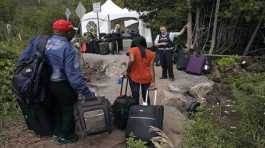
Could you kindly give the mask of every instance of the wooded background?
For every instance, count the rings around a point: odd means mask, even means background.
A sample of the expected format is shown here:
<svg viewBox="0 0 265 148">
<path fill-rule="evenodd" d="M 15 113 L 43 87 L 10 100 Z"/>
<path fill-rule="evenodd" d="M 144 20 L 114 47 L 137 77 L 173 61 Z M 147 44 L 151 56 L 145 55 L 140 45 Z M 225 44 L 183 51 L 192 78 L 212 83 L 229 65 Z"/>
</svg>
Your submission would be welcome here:
<svg viewBox="0 0 265 148">
<path fill-rule="evenodd" d="M 194 48 L 202 50 L 205 53 L 226 54 L 253 55 L 260 55 L 265 53 L 265 25 L 264 21 L 265 13 L 264 8 L 265 4 L 265 0 L 162 0 L 112 0 L 121 7 L 127 7 L 131 9 L 143 12 L 143 11 L 147 11 L 150 13 L 142 17 L 152 29 L 154 35 L 157 34 L 160 25 L 166 25 L 169 29 L 169 31 L 179 31 L 184 25 L 188 23 L 188 32 L 187 37 L 181 37 L 176 43 L 189 48 Z M 24 39 L 28 39 L 37 33 L 46 33 L 50 32 L 51 22 L 56 19 L 65 17 L 64 13 L 66 8 L 70 8 L 72 12 L 71 18 L 77 25 L 79 22 L 75 13 L 75 9 L 79 1 L 82 2 L 88 11 L 92 10 L 92 0 L 4 0 L 0 0 L 0 40 L 7 40 L 11 37 L 16 37 Z M 11 24 L 11 32 L 8 34 L 7 24 Z M 101 4 L 106 0 L 100 0 Z"/>
</svg>

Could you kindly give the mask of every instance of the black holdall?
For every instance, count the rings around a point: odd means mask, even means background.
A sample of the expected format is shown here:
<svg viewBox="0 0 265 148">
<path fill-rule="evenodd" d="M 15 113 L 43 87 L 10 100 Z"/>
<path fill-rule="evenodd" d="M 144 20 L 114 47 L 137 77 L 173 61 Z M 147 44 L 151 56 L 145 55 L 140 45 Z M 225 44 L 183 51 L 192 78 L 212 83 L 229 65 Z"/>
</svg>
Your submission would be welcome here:
<svg viewBox="0 0 265 148">
<path fill-rule="evenodd" d="M 12 88 L 15 95 L 17 99 L 18 104 L 20 107 L 26 123 L 28 129 L 33 130 L 35 134 L 42 136 L 48 136 L 52 135 L 51 116 L 49 100 L 49 96 L 46 90 L 48 85 L 49 79 L 49 69 L 46 63 L 45 58 L 46 44 L 49 37 L 44 35 L 39 35 L 31 42 L 32 46 L 30 55 L 25 60 L 17 62 L 15 73 L 12 80 Z"/>
<path fill-rule="evenodd" d="M 110 103 L 105 97 L 86 97 L 82 96 L 80 100 L 75 104 L 74 112 L 76 127 L 76 132 L 79 136 L 84 137 L 88 135 L 96 134 L 104 132 L 112 133 L 112 119 Z"/>
<path fill-rule="evenodd" d="M 131 107 L 129 113 L 129 117 L 126 132 L 126 137 L 129 137 L 131 134 L 137 138 L 141 139 L 141 140 L 150 142 L 150 141 L 153 137 L 158 136 L 156 132 L 150 130 L 150 126 L 162 129 L 163 129 L 164 108 L 164 107 L 160 105 L 156 105 L 157 95 L 157 89 L 152 90 L 148 89 L 146 96 L 146 101 L 150 91 L 154 91 L 155 95 L 154 100 L 154 105 L 149 105 L 148 107 L 148 103 L 143 101 L 143 105 L 136 105 Z"/>
<path fill-rule="evenodd" d="M 46 63 L 45 57 L 46 45 L 49 36 L 40 35 L 35 38 L 33 45 L 34 44 L 35 44 L 32 49 L 31 52 L 32 52 L 29 57 L 25 60 L 17 63 L 15 73 L 12 80 L 12 88 L 14 93 L 18 99 L 23 99 L 27 104 L 32 103 L 39 103 L 44 102 L 47 97 L 46 95 L 47 83 L 49 79 L 49 72 L 48 67 Z"/>
<path fill-rule="evenodd" d="M 117 98 L 112 106 L 112 110 L 114 115 L 114 123 L 117 128 L 124 130 L 126 128 L 127 124 L 128 117 L 129 113 L 129 110 L 132 105 L 136 105 L 137 104 L 136 99 L 135 99 L 131 96 L 127 96 L 128 80 L 129 82 L 128 78 L 125 78 L 123 75 L 121 85 L 120 96 L 118 97 Z M 124 79 L 128 79 L 126 81 L 125 92 L 123 95 L 123 89 Z"/>
</svg>

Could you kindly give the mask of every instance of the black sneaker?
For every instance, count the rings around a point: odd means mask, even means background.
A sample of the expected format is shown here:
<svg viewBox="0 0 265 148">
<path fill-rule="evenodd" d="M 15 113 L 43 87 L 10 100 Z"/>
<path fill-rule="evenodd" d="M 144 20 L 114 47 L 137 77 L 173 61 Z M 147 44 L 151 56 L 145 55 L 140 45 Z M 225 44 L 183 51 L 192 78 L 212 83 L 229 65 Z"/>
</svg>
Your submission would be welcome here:
<svg viewBox="0 0 265 148">
<path fill-rule="evenodd" d="M 58 137 L 56 138 L 56 142 L 59 144 L 69 144 L 77 142 L 78 140 L 79 139 L 77 135 L 72 135 L 74 136 L 66 137 L 68 138 Z"/>
<path fill-rule="evenodd" d="M 160 79 L 167 79 L 167 77 L 160 77 Z"/>
</svg>

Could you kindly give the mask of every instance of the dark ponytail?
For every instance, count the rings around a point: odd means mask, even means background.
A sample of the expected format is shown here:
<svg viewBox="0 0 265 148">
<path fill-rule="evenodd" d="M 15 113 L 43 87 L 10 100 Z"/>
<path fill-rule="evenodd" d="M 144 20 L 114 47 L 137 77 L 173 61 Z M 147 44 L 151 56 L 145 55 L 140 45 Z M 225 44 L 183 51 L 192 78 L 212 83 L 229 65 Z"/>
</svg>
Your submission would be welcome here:
<svg viewBox="0 0 265 148">
<path fill-rule="evenodd" d="M 138 36 L 133 39 L 131 47 L 138 47 L 140 50 L 142 58 L 146 58 L 146 50 L 145 50 L 147 47 L 146 41 L 144 37 L 140 36 Z"/>
</svg>

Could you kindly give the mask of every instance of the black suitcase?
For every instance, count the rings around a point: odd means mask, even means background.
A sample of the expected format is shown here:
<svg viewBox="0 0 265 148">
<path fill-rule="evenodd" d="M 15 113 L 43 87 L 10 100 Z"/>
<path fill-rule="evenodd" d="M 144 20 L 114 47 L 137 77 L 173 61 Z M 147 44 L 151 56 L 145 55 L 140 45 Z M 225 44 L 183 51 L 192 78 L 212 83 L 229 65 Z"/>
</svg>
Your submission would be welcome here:
<svg viewBox="0 0 265 148">
<path fill-rule="evenodd" d="M 99 53 L 102 55 L 106 55 L 110 53 L 110 49 L 109 42 L 99 42 L 99 51 L 100 49 Z"/>
<path fill-rule="evenodd" d="M 125 79 L 123 76 L 121 84 L 120 96 L 117 98 L 112 106 L 112 109 L 114 117 L 114 123 L 116 127 L 122 130 L 126 129 L 127 123 L 129 112 L 129 110 L 132 105 L 136 105 L 137 104 L 136 99 L 135 99 L 131 96 L 127 96 L 128 80 L 128 78 L 126 81 L 125 92 L 123 95 L 123 87 L 124 79 Z"/>
<path fill-rule="evenodd" d="M 163 129 L 164 108 L 164 107 L 159 105 L 155 105 L 156 104 L 157 90 L 155 90 L 155 96 L 154 105 L 147 106 L 146 107 L 147 103 L 145 102 L 144 101 L 144 105 L 136 105 L 131 107 L 129 113 L 129 117 L 126 132 L 126 137 L 129 137 L 131 134 L 137 138 L 141 139 L 141 140 L 150 142 L 151 139 L 157 135 L 156 133 L 150 130 L 150 126 L 157 127 L 155 128 Z M 146 96 L 148 96 L 150 90 L 149 89 Z"/>
<path fill-rule="evenodd" d="M 176 62 L 177 69 L 180 70 L 185 70 L 189 60 L 189 56 L 187 52 L 186 54 L 182 48 L 181 47 L 178 51 Z"/>
<path fill-rule="evenodd" d="M 24 101 L 19 99 L 17 99 L 18 104 L 20 107 L 25 120 L 25 122 L 29 130 L 32 130 L 36 135 L 43 136 L 51 136 L 53 132 L 52 125 L 52 121 L 51 116 L 52 114 L 50 109 L 49 108 L 48 104 L 28 104 Z"/>
<path fill-rule="evenodd" d="M 74 112 L 76 123 L 76 132 L 79 136 L 83 137 L 88 135 L 100 133 L 104 132 L 108 132 L 111 133 L 112 131 L 112 119 L 110 103 L 105 97 L 92 97 L 88 98 L 81 98 L 75 105 L 75 114 Z"/>
</svg>

